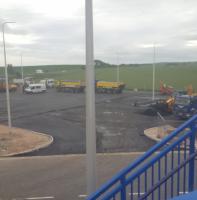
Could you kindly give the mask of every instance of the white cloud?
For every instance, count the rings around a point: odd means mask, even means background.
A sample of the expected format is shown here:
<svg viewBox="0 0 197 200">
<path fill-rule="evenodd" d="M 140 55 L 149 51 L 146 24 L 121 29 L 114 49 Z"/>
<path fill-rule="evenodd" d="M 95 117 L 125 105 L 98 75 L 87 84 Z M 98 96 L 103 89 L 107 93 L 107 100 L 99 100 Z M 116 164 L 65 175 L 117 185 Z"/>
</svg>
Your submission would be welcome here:
<svg viewBox="0 0 197 200">
<path fill-rule="evenodd" d="M 10 34 L 6 34 L 6 43 L 14 45 L 25 45 L 23 44 L 27 45 L 34 44 L 38 38 L 32 35 L 18 35 Z"/>
<path fill-rule="evenodd" d="M 197 55 L 196 48 L 197 34 L 196 22 L 197 20 L 197 0 L 192 0 L 188 1 L 182 0 L 124 0 L 93 0 L 94 12 L 94 29 L 95 51 L 95 57 L 110 62 L 116 62 L 116 55 L 118 51 L 122 62 L 132 63 L 137 62 L 152 62 L 152 46 L 154 42 L 158 48 L 157 61 L 197 60 Z M 5 33 L 6 37 L 9 62 L 15 65 L 19 64 L 18 52 L 23 52 L 24 57 L 29 65 L 43 63 L 47 64 L 70 63 L 85 63 L 85 39 L 84 0 L 58 0 L 54 1 L 42 0 L 2 0 L 0 11 L 0 22 L 7 20 L 18 22 L 13 26 L 7 25 Z M 1 47 L 0 52 L 1 57 L 4 55 Z M 2 60 L 0 60 L 0 65 L 2 65 Z"/>
<path fill-rule="evenodd" d="M 142 48 L 151 48 L 156 47 L 154 48 L 166 46 L 164 44 L 160 44 L 156 43 L 158 44 L 152 43 L 154 44 L 140 44 L 139 47 Z"/>
<path fill-rule="evenodd" d="M 197 47 L 197 40 L 190 40 L 192 41 L 187 41 L 186 46 L 191 47 Z"/>
</svg>

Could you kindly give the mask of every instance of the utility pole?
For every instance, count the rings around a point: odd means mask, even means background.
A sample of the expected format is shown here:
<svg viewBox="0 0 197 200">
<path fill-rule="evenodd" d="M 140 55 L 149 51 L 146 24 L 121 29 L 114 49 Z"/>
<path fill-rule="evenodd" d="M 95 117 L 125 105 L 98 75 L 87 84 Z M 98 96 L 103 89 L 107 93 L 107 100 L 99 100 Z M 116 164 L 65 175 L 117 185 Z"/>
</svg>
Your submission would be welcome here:
<svg viewBox="0 0 197 200">
<path fill-rule="evenodd" d="M 87 178 L 87 193 L 88 195 L 95 191 L 96 189 L 96 132 L 95 111 L 95 80 L 94 53 L 93 32 L 93 21 L 92 0 L 86 0 L 85 8 L 86 18 L 86 156 Z"/>
<path fill-rule="evenodd" d="M 10 101 L 9 88 L 8 78 L 7 61 L 6 52 L 5 37 L 4 33 L 5 25 L 9 23 L 16 23 L 14 22 L 5 22 L 2 24 L 2 28 L 3 42 L 4 56 L 5 72 L 5 77 L 6 81 L 5 79 L 6 85 L 6 93 L 7 105 L 8 121 L 9 133 L 11 133 L 12 126 L 11 117 Z"/>
<path fill-rule="evenodd" d="M 155 44 L 153 44 L 153 71 L 152 78 L 153 78 L 152 81 L 153 79 L 152 84 L 152 99 L 154 102 L 155 98 Z"/>
<path fill-rule="evenodd" d="M 120 80 L 120 72 L 119 59 L 119 55 L 117 53 L 117 82 L 121 81 Z"/>
<path fill-rule="evenodd" d="M 20 57 L 21 59 L 21 77 L 23 81 L 24 84 L 24 76 L 23 65 L 22 54 L 22 52 Z"/>
</svg>

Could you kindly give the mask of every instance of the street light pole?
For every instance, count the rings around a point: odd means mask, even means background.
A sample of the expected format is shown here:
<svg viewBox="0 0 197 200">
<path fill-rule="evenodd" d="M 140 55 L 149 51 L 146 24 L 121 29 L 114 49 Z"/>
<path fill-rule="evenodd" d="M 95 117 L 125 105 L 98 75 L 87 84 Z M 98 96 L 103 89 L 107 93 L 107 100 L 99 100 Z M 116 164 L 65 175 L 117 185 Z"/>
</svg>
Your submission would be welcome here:
<svg viewBox="0 0 197 200">
<path fill-rule="evenodd" d="M 120 68 L 119 63 L 119 55 L 117 53 L 117 82 L 119 82 L 120 76 L 120 69 L 119 66 Z"/>
<path fill-rule="evenodd" d="M 155 100 L 155 43 L 153 46 L 153 76 L 152 89 L 152 100 Z"/>
<path fill-rule="evenodd" d="M 96 132 L 95 111 L 95 79 L 94 58 L 94 53 L 93 32 L 93 25 L 92 0 L 86 0 L 85 6 L 86 20 L 86 156 L 87 178 L 87 193 L 88 195 L 95 191 L 96 189 Z"/>
<path fill-rule="evenodd" d="M 24 84 L 24 77 L 23 66 L 22 53 L 21 54 L 21 77 L 23 81 Z"/>
<path fill-rule="evenodd" d="M 7 64 L 6 53 L 5 42 L 4 29 L 6 24 L 11 23 L 16 23 L 14 22 L 4 22 L 2 25 L 3 42 L 4 53 L 4 57 L 5 71 L 6 87 L 6 91 L 7 105 L 8 121 L 9 133 L 11 133 L 12 124 L 11 119 L 10 99 L 9 91 L 8 76 Z"/>
</svg>

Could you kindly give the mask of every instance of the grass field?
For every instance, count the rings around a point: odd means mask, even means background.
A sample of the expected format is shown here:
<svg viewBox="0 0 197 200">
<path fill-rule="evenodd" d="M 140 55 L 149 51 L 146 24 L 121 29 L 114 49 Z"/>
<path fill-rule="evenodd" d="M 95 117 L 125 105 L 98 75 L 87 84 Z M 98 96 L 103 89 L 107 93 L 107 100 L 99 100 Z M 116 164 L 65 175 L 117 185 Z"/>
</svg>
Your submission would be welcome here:
<svg viewBox="0 0 197 200">
<path fill-rule="evenodd" d="M 156 64 L 156 88 L 159 89 L 160 80 L 167 84 L 172 86 L 178 90 L 184 89 L 187 85 L 192 84 L 194 89 L 197 90 L 197 62 L 192 62 L 190 63 L 164 63 Z M 55 65 L 53 66 L 32 66 L 24 67 L 24 76 L 30 76 L 38 80 L 45 78 L 64 79 L 72 79 L 79 80 L 77 79 L 85 80 L 85 73 L 84 66 L 80 65 Z M 137 88 L 140 90 L 151 90 L 152 86 L 152 64 L 143 64 L 141 65 L 120 65 L 120 80 L 126 83 L 128 89 L 132 89 Z M 101 80 L 116 81 L 117 73 L 116 66 L 109 65 L 104 67 L 96 67 L 96 79 Z M 42 74 L 36 74 L 36 69 L 42 69 L 44 73 Z M 21 69 L 15 66 L 14 71 L 18 71 L 19 74 Z M 3 70 L 1 67 L 0 71 L 0 75 L 3 76 Z M 11 74 L 10 77 L 14 77 Z"/>
</svg>

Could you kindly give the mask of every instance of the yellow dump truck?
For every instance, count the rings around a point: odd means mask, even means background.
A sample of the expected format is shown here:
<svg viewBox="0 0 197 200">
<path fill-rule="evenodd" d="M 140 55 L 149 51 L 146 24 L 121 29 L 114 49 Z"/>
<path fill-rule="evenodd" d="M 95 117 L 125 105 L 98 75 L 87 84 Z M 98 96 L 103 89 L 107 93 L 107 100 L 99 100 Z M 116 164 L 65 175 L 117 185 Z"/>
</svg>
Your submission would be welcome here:
<svg viewBox="0 0 197 200">
<path fill-rule="evenodd" d="M 84 92 L 85 87 L 85 83 L 83 81 L 79 80 L 56 80 L 55 83 L 55 87 L 57 91 L 62 92 L 70 92 L 75 93 Z"/>
<path fill-rule="evenodd" d="M 85 82 L 80 80 L 56 80 L 55 83 L 55 87 L 57 91 L 62 92 L 74 92 L 72 93 L 84 92 L 85 88 Z M 98 93 L 118 93 L 116 94 L 121 93 L 125 86 L 126 85 L 122 82 L 118 82 L 102 81 L 96 81 L 95 84 L 95 91 Z"/>
<path fill-rule="evenodd" d="M 125 84 L 122 82 L 118 82 L 102 81 L 96 81 L 96 92 L 99 93 L 121 93 L 124 88 L 125 88 Z"/>
<path fill-rule="evenodd" d="M 0 92 L 5 92 L 6 90 L 6 85 L 5 78 L 0 78 Z M 16 91 L 17 90 L 17 86 L 18 85 L 14 84 L 9 83 L 8 85 L 9 91 Z"/>
</svg>

